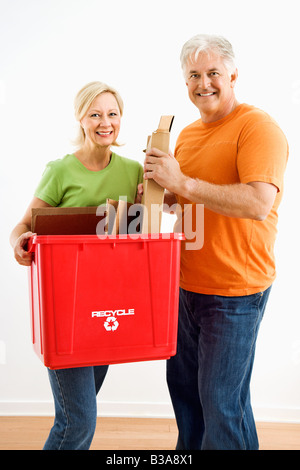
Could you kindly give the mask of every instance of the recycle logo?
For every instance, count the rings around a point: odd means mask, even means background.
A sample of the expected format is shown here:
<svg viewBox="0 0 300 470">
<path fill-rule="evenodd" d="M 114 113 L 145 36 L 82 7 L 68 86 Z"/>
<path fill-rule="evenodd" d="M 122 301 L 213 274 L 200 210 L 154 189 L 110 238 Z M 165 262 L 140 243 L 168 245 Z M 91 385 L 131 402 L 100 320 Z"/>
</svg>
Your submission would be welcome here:
<svg viewBox="0 0 300 470">
<path fill-rule="evenodd" d="M 130 316 L 135 315 L 135 309 L 133 308 L 118 308 L 120 309 L 100 310 L 93 310 L 91 313 L 92 318 L 103 318 L 105 319 L 104 324 L 103 324 L 106 331 L 116 331 L 119 326 L 119 322 L 116 317 L 121 316 Z"/>
<path fill-rule="evenodd" d="M 119 325 L 119 323 L 115 317 L 113 316 L 109 316 L 111 317 L 107 317 L 105 323 L 104 321 L 104 326 L 107 331 L 116 331 Z"/>
</svg>

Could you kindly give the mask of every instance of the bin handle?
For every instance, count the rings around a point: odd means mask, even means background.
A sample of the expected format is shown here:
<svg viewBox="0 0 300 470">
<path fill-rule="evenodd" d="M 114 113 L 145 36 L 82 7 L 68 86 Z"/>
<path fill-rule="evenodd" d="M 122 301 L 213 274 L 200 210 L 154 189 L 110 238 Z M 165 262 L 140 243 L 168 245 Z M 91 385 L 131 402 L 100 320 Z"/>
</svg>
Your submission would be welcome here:
<svg viewBox="0 0 300 470">
<path fill-rule="evenodd" d="M 35 252 L 36 245 L 35 240 L 35 236 L 31 236 L 28 241 L 27 243 L 26 250 L 27 251 L 30 253 L 33 252 L 31 253 Z"/>
</svg>

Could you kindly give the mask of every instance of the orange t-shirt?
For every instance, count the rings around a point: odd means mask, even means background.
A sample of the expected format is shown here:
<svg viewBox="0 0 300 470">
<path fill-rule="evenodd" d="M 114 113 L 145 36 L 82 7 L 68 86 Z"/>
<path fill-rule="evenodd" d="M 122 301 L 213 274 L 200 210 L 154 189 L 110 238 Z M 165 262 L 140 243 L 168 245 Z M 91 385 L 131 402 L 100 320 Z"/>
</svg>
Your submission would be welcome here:
<svg viewBox="0 0 300 470">
<path fill-rule="evenodd" d="M 204 243 L 201 249 L 185 249 L 191 240 L 182 243 L 180 286 L 187 290 L 205 294 L 229 296 L 249 295 L 263 290 L 271 285 L 276 275 L 274 253 L 273 249 L 277 231 L 277 210 L 282 197 L 283 178 L 288 156 L 288 143 L 282 131 L 273 119 L 263 111 L 246 104 L 241 104 L 231 113 L 221 120 L 211 123 L 204 123 L 198 120 L 185 128 L 180 134 L 176 143 L 175 156 L 179 163 L 181 170 L 185 175 L 219 185 L 228 184 L 247 183 L 256 181 L 270 183 L 276 186 L 278 190 L 273 208 L 264 221 L 260 221 L 224 216 L 204 208 Z M 193 211 L 196 204 L 180 196 L 176 196 L 179 203 L 183 209 L 184 204 L 193 204 Z"/>
</svg>

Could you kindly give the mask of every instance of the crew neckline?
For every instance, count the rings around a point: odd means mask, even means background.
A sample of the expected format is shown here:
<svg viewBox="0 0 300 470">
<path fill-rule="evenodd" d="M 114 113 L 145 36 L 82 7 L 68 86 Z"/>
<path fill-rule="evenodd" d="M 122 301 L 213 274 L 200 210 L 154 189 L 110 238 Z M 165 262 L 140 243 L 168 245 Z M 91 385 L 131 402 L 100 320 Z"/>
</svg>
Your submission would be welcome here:
<svg viewBox="0 0 300 470">
<path fill-rule="evenodd" d="M 235 117 L 236 115 L 245 105 L 244 103 L 241 103 L 232 111 L 227 115 L 219 120 L 208 123 L 203 122 L 201 118 L 200 119 L 201 125 L 206 128 L 211 128 L 216 127 L 222 124 L 227 121 L 229 121 Z"/>
<path fill-rule="evenodd" d="M 70 154 L 73 159 L 74 160 L 75 160 L 82 170 L 87 172 L 90 174 L 97 174 L 105 172 L 110 170 L 114 164 L 116 154 L 113 152 L 112 152 L 110 161 L 108 165 L 104 168 L 100 170 L 90 170 L 78 159 L 74 153 Z"/>
</svg>

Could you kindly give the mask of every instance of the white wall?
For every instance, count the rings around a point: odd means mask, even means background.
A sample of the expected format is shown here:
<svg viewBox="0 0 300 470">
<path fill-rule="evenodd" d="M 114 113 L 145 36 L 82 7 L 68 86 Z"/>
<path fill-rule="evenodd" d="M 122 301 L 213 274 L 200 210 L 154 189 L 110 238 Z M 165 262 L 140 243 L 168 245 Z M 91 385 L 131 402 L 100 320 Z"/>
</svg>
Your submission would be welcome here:
<svg viewBox="0 0 300 470">
<path fill-rule="evenodd" d="M 0 0 L 0 26 L 1 184 L 1 256 L 0 393 L 0 414 L 48 414 L 53 412 L 51 395 L 45 368 L 35 356 L 31 347 L 26 269 L 16 264 L 8 241 L 9 233 L 24 212 L 47 162 L 73 150 L 70 141 L 74 137 L 73 98 L 79 88 L 89 81 L 102 80 L 116 87 L 124 98 L 125 106 L 121 138 L 126 144 L 122 149 L 122 154 L 143 162 L 146 136 L 157 126 L 160 114 L 172 114 L 176 116 L 172 133 L 172 148 L 180 130 L 188 123 L 198 118 L 198 111 L 189 103 L 179 64 L 179 55 L 182 44 L 193 35 L 201 32 L 222 34 L 232 41 L 236 52 L 239 69 L 238 99 L 261 107 L 275 117 L 286 133 L 290 144 L 290 160 L 286 175 L 286 192 L 280 211 L 279 231 L 276 251 L 278 273 L 259 338 L 252 386 L 253 403 L 257 420 L 300 421 L 300 321 L 298 296 L 299 268 L 298 178 L 300 173 L 299 156 L 300 67 L 298 49 L 300 41 L 296 0 L 253 0 L 247 3 L 236 0 L 216 0 L 211 3 L 192 0 L 148 0 L 116 0 L 112 2 L 95 0 Z M 108 415 L 173 416 L 165 380 L 165 362 L 146 363 L 112 366 L 99 397 L 99 413 Z"/>
</svg>

